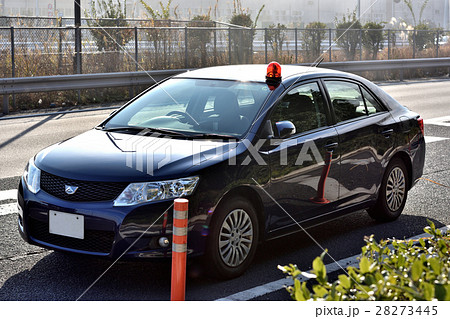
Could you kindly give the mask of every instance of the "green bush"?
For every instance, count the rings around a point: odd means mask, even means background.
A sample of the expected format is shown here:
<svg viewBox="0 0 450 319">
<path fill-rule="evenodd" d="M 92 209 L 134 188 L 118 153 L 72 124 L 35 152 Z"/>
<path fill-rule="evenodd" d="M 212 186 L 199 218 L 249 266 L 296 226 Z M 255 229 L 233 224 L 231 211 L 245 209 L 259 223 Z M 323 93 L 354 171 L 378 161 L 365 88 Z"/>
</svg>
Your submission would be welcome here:
<svg viewBox="0 0 450 319">
<path fill-rule="evenodd" d="M 312 22 L 307 25 L 302 33 L 301 37 L 302 41 L 302 49 L 306 51 L 307 58 L 311 61 L 320 57 L 322 53 L 321 46 L 322 41 L 326 38 L 326 24 L 321 22 Z"/>
<path fill-rule="evenodd" d="M 189 56 L 191 60 L 189 64 L 190 66 L 199 67 L 203 67 L 207 66 L 208 53 L 207 48 L 208 44 L 210 44 L 212 40 L 213 32 L 210 30 L 215 27 L 215 22 L 211 21 L 210 14 L 206 15 L 197 15 L 188 23 L 188 27 L 193 28 L 189 30 L 189 39 L 187 44 L 189 49 Z M 201 29 L 194 29 L 199 28 Z"/>
<path fill-rule="evenodd" d="M 427 24 L 422 23 L 417 25 L 413 32 L 408 33 L 408 39 L 411 46 L 415 45 L 416 48 L 420 51 L 430 48 L 434 47 L 436 40 L 436 34 L 439 29 L 434 29 L 430 28 Z"/>
<path fill-rule="evenodd" d="M 91 33 L 99 51 L 113 52 L 120 51 L 125 44 L 133 37 L 133 29 L 108 29 L 106 30 L 102 27 L 129 27 L 128 23 L 126 19 L 126 7 L 123 8 L 120 1 L 107 0 L 103 0 L 98 3 L 99 7 L 97 11 L 94 1 L 91 0 L 90 5 L 90 12 L 86 12 L 89 16 L 94 18 L 96 20 L 87 20 L 88 26 L 91 27 L 99 27 L 99 29 L 91 29 Z"/>
<path fill-rule="evenodd" d="M 241 0 L 234 0 L 233 3 L 234 7 L 233 14 L 229 22 L 230 24 L 245 27 L 243 28 L 232 28 L 229 33 L 232 50 L 229 54 L 231 55 L 233 64 L 252 63 L 253 51 L 253 43 L 256 25 L 260 15 L 265 6 L 266 5 L 262 5 L 254 21 L 252 19 L 248 8 L 243 10 Z"/>
<path fill-rule="evenodd" d="M 267 40 L 271 47 L 274 53 L 274 59 L 279 61 L 280 55 L 282 55 L 283 44 L 285 43 L 286 39 L 286 26 L 283 24 L 278 23 L 278 25 L 272 24 L 268 27 L 266 35 L 267 35 Z"/>
<path fill-rule="evenodd" d="M 348 267 L 345 274 L 339 275 L 337 280 L 332 283 L 329 282 L 323 261 L 326 251 L 314 260 L 312 273 L 305 273 L 299 270 L 296 265 L 291 264 L 283 267 L 279 266 L 282 271 L 294 279 L 294 285 L 286 288 L 294 300 L 326 300 L 333 301 L 354 300 L 377 301 L 445 300 L 450 301 L 450 284 L 449 280 L 450 270 L 450 233 L 443 233 L 429 220 L 429 226 L 423 230 L 432 236 L 424 239 L 404 241 L 400 240 L 383 240 L 378 243 L 374 240 L 373 235 L 365 238 L 366 245 L 362 248 L 362 252 L 359 262 L 359 268 Z M 312 290 L 309 289 L 306 282 L 301 283 L 298 277 L 301 275 L 315 279 L 316 283 L 312 285 Z"/>
<path fill-rule="evenodd" d="M 364 47 L 370 55 L 371 60 L 376 60 L 378 52 L 383 48 L 383 43 L 386 38 L 386 35 L 383 30 L 384 26 L 382 23 L 368 22 L 363 27 L 364 30 L 362 36 L 362 41 Z"/>
<path fill-rule="evenodd" d="M 345 17 L 344 15 L 341 21 L 337 20 L 335 21 L 336 27 L 336 36 L 335 40 L 337 44 L 343 51 L 348 61 L 353 61 L 355 58 L 357 49 L 360 49 L 362 30 L 362 26 L 360 22 L 356 17 L 356 12 L 354 12 Z"/>
</svg>

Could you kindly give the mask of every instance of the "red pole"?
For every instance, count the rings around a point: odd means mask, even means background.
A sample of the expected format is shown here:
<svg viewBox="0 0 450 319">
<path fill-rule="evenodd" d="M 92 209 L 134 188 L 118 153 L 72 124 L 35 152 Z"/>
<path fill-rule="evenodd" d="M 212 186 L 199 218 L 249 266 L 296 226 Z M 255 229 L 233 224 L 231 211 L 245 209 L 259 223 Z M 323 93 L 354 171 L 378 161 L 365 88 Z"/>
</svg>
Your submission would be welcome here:
<svg viewBox="0 0 450 319">
<path fill-rule="evenodd" d="M 173 233 L 172 254 L 172 269 L 171 292 L 171 301 L 185 301 L 186 274 L 187 244 L 187 235 L 188 213 L 188 199 L 174 199 Z"/>
<path fill-rule="evenodd" d="M 310 200 L 315 203 L 320 204 L 326 204 L 331 202 L 324 197 L 325 189 L 325 183 L 329 173 L 332 160 L 332 158 L 333 152 L 327 152 L 327 157 L 325 161 L 325 165 L 323 167 L 321 176 L 319 180 L 318 186 L 317 193 L 316 197 L 311 198 Z"/>
</svg>

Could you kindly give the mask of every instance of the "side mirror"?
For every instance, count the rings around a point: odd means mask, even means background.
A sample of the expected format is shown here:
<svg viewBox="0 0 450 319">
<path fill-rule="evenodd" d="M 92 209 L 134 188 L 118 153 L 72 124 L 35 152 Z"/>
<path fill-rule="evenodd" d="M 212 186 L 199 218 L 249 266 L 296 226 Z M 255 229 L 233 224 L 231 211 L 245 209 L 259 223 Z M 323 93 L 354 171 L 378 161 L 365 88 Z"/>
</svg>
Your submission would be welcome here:
<svg viewBox="0 0 450 319">
<path fill-rule="evenodd" d="M 275 123 L 277 136 L 280 138 L 285 138 L 290 136 L 296 133 L 296 129 L 294 124 L 292 122 L 288 121 L 281 121 Z"/>
</svg>

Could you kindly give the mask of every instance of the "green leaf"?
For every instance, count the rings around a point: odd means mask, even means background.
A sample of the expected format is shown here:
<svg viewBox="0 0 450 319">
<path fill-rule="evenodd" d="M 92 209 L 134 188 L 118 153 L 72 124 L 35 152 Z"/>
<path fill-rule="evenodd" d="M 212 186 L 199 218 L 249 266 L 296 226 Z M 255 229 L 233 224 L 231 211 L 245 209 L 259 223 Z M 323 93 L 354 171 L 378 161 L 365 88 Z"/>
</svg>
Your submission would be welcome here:
<svg viewBox="0 0 450 319">
<path fill-rule="evenodd" d="M 431 267 L 431 268 L 436 275 L 440 275 L 441 273 L 441 266 L 440 261 L 436 258 L 430 258 L 426 261 L 428 261 Z"/>
<path fill-rule="evenodd" d="M 423 266 L 421 261 L 419 260 L 415 260 L 412 265 L 411 268 L 411 279 L 414 281 L 418 281 L 421 276 L 423 270 Z"/>
<path fill-rule="evenodd" d="M 440 301 L 450 301 L 450 284 L 445 284 L 447 285 L 435 285 L 435 297 Z"/>
<path fill-rule="evenodd" d="M 328 250 L 326 249 L 321 253 L 320 257 L 322 260 L 322 262 L 325 256 L 328 252 Z"/>
<path fill-rule="evenodd" d="M 367 257 L 362 257 L 360 261 L 359 266 L 361 274 L 364 274 L 369 272 L 370 270 L 370 262 Z"/>
<path fill-rule="evenodd" d="M 344 287 L 346 289 L 350 289 L 351 286 L 351 282 L 350 278 L 343 274 L 342 274 L 338 276 L 339 281 L 342 287 Z"/>
<path fill-rule="evenodd" d="M 326 289 L 322 286 L 317 285 L 313 287 L 313 291 L 314 291 L 317 297 L 322 298 L 328 293 L 328 290 Z"/>
<path fill-rule="evenodd" d="M 311 297 L 310 291 L 309 290 L 306 285 L 306 282 L 303 282 L 301 286 L 301 287 L 305 300 L 309 300 Z"/>
<path fill-rule="evenodd" d="M 317 256 L 313 262 L 313 270 L 315 274 L 317 277 L 317 281 L 322 284 L 326 283 L 327 279 L 326 272 L 326 268 L 321 258 Z"/>
<path fill-rule="evenodd" d="M 431 284 L 426 282 L 422 282 L 424 283 L 421 283 L 420 288 L 422 289 L 424 298 L 425 300 L 430 301 L 433 299 L 435 292 L 434 285 Z"/>
<path fill-rule="evenodd" d="M 405 265 L 405 256 L 402 254 L 398 256 L 398 258 L 397 263 L 398 267 L 404 267 Z"/>
<path fill-rule="evenodd" d="M 420 243 L 422 247 L 425 247 L 425 242 L 423 238 L 420 238 L 419 240 L 419 244 Z"/>
<path fill-rule="evenodd" d="M 293 298 L 298 301 L 305 301 L 306 299 L 301 288 L 301 283 L 299 280 L 295 279 L 294 282 L 294 293 L 295 291 Z"/>
<path fill-rule="evenodd" d="M 427 222 L 432 230 L 435 230 L 436 229 L 435 225 L 431 220 L 427 219 Z"/>
</svg>

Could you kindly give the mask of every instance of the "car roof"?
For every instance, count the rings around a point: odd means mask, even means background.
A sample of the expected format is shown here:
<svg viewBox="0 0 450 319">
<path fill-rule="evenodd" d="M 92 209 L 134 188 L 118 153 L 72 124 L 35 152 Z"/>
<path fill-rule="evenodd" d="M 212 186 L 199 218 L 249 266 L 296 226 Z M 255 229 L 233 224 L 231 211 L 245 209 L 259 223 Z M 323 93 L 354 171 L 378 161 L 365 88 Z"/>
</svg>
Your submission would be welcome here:
<svg viewBox="0 0 450 319">
<path fill-rule="evenodd" d="M 245 65 L 231 65 L 210 67 L 184 72 L 174 77 L 177 78 L 187 78 L 206 79 L 229 80 L 255 82 L 265 82 L 265 77 L 267 69 L 267 64 L 247 64 Z M 282 71 L 282 79 L 284 80 L 294 76 L 310 75 L 321 76 L 344 75 L 349 76 L 349 74 L 344 72 L 328 69 L 314 67 L 294 65 L 281 65 Z"/>
</svg>

